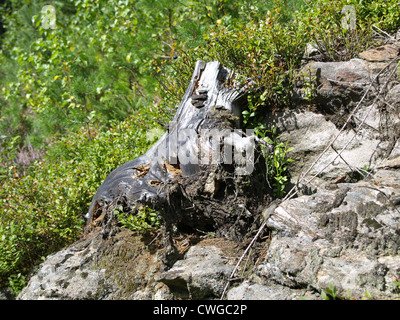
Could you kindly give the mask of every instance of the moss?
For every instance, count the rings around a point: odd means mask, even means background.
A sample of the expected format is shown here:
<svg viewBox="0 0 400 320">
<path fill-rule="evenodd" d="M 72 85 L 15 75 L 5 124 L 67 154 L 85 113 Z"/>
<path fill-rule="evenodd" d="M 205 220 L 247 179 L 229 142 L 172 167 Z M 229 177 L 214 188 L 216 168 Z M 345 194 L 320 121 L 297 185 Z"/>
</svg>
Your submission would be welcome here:
<svg viewBox="0 0 400 320">
<path fill-rule="evenodd" d="M 381 228 L 383 226 L 374 219 L 372 218 L 367 218 L 365 219 L 364 219 L 362 223 L 367 225 L 367 226 L 376 230 L 377 229 Z"/>
<path fill-rule="evenodd" d="M 101 253 L 96 262 L 96 269 L 105 269 L 106 284 L 104 282 L 105 287 L 112 287 L 112 299 L 131 299 L 138 290 L 153 288 L 156 284 L 154 279 L 156 275 L 162 271 L 163 264 L 161 259 L 162 255 L 158 252 L 163 250 L 161 249 L 154 251 L 143 241 L 143 237 L 138 235 L 126 229 L 121 229 L 115 236 L 105 241 L 99 249 Z"/>
</svg>

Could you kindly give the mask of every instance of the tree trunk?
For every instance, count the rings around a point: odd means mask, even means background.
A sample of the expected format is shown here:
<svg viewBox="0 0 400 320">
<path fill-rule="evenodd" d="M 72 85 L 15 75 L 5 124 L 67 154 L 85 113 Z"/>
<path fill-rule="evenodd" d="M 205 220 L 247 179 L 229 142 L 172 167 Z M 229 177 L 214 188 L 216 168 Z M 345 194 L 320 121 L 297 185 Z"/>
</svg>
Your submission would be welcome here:
<svg viewBox="0 0 400 320">
<path fill-rule="evenodd" d="M 241 132 L 240 125 L 242 107 L 246 105 L 246 86 L 237 86 L 234 74 L 217 62 L 206 63 L 198 60 L 190 83 L 174 117 L 168 126 L 168 131 L 142 156 L 126 163 L 109 174 L 94 196 L 87 215 L 89 226 L 105 225 L 112 220 L 114 209 L 122 206 L 124 211 L 134 214 L 140 206 L 148 206 L 156 209 L 164 221 L 168 230 L 174 227 L 181 231 L 191 231 L 215 232 L 219 235 L 239 240 L 244 236 L 250 226 L 259 216 L 263 206 L 269 199 L 266 178 L 266 164 L 259 147 L 255 143 L 255 137 L 251 135 L 252 131 Z"/>
</svg>

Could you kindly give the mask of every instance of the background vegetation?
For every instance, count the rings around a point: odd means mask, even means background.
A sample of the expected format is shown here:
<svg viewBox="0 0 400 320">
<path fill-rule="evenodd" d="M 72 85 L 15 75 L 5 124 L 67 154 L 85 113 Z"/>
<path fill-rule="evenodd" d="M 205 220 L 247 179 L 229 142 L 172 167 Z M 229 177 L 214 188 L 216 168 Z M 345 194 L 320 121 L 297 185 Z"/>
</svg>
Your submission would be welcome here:
<svg viewBox="0 0 400 320">
<path fill-rule="evenodd" d="M 122 0 L 116 1 L 94 0 L 62 0 L 53 2 L 56 14 L 56 29 L 44 29 L 41 9 L 48 2 L 36 0 L 9 0 L 1 8 L 0 81 L 0 286 L 10 286 L 16 293 L 23 287 L 26 275 L 41 258 L 79 238 L 84 222 L 83 217 L 95 192 L 108 173 L 119 165 L 144 153 L 152 142 L 146 134 L 150 129 L 158 128 L 171 119 L 187 85 L 197 59 L 217 60 L 240 74 L 236 80 L 249 83 L 248 109 L 244 111 L 244 125 L 255 128 L 260 137 L 276 141 L 274 130 L 260 125 L 263 114 L 289 105 L 293 87 L 306 44 L 314 41 L 326 61 L 335 61 L 356 57 L 358 53 L 372 43 L 375 27 L 390 34 L 400 26 L 400 8 L 397 0 L 305 0 L 301 1 L 215 0 Z M 342 28 L 343 8 L 347 3 L 355 6 L 357 19 L 356 30 Z M 281 166 L 271 178 L 277 196 L 282 196 L 285 173 Z M 288 145 L 276 142 L 276 156 L 269 159 L 276 168 L 284 161 Z M 133 228 L 144 219 L 121 217 L 122 224 Z"/>
</svg>

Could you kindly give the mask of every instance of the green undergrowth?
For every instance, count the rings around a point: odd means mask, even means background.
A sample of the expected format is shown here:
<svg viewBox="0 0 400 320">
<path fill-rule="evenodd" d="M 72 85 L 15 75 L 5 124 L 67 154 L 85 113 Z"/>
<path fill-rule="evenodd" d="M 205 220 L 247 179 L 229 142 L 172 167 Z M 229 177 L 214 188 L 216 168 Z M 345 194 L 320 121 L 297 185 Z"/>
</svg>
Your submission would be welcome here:
<svg viewBox="0 0 400 320">
<path fill-rule="evenodd" d="M 238 73 L 235 81 L 243 85 L 248 84 L 247 89 L 251 98 L 253 110 L 262 113 L 290 105 L 293 86 L 299 75 L 298 69 L 304 61 L 302 57 L 307 43 L 314 43 L 318 48 L 324 61 L 341 61 L 357 57 L 359 53 L 374 43 L 372 37 L 377 27 L 382 31 L 392 33 L 400 26 L 400 7 L 397 0 L 378 0 L 374 1 L 352 0 L 313 0 L 297 2 L 289 16 L 285 9 L 287 1 L 274 0 L 271 9 L 261 14 L 255 6 L 248 13 L 254 18 L 233 25 L 228 17 L 220 19 L 203 36 L 204 42 L 198 46 L 188 46 L 185 42 L 175 49 L 177 60 L 165 61 L 166 93 L 172 103 L 177 103 L 176 99 L 182 95 L 189 81 L 196 61 L 200 59 L 207 61 L 218 60 L 226 67 Z M 355 19 L 354 30 L 349 21 L 351 10 L 347 10 L 346 5 L 354 8 Z"/>
<path fill-rule="evenodd" d="M 157 211 L 149 207 L 145 206 L 143 207 L 137 208 L 135 214 L 133 214 L 130 212 L 127 213 L 123 211 L 122 207 L 117 208 L 114 213 L 117 217 L 118 222 L 121 226 L 130 230 L 140 232 L 138 233 L 143 233 L 155 230 L 159 228 L 161 224 L 161 220 L 160 216 Z"/>
<path fill-rule="evenodd" d="M 109 128 L 90 128 L 90 133 L 84 128 L 63 137 L 54 137 L 54 141 L 50 143 L 45 157 L 30 167 L 28 173 L 24 176 L 11 179 L 1 179 L 0 202 L 0 278 L 3 285 L 8 283 L 16 287 L 17 280 L 23 281 L 23 277 L 14 276 L 18 274 L 26 275 L 31 267 L 37 263 L 48 254 L 78 239 L 85 222 L 83 216 L 87 211 L 91 200 L 97 189 L 109 173 L 118 166 L 143 154 L 153 142 L 147 139 L 147 132 L 157 125 L 148 114 L 137 114 L 122 122 L 118 122 Z M 17 175 L 16 168 L 9 168 Z"/>
</svg>

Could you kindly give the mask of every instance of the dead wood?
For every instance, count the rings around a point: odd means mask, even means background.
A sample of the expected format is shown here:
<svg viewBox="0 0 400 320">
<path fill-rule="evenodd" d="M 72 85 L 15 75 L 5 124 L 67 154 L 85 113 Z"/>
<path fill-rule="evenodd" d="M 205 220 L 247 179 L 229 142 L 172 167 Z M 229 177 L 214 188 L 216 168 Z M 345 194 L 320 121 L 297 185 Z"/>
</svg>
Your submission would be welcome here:
<svg viewBox="0 0 400 320">
<path fill-rule="evenodd" d="M 269 191 L 266 181 L 266 164 L 255 138 L 248 133 L 246 135 L 239 131 L 241 122 L 241 112 L 246 103 L 246 87 L 235 85 L 235 75 L 217 62 L 206 63 L 200 60 L 196 65 L 191 81 L 173 119 L 168 126 L 168 131 L 142 156 L 124 164 L 109 174 L 94 196 L 87 215 L 88 222 L 91 226 L 100 216 L 104 227 L 113 215 L 115 208 L 122 207 L 124 211 L 135 213 L 136 206 L 148 206 L 157 210 L 163 219 L 167 230 L 215 232 L 219 236 L 225 236 L 239 241 L 247 233 L 255 220 L 260 221 L 260 211 L 265 203 L 269 201 Z M 259 224 L 252 230 L 257 232 Z"/>
</svg>

